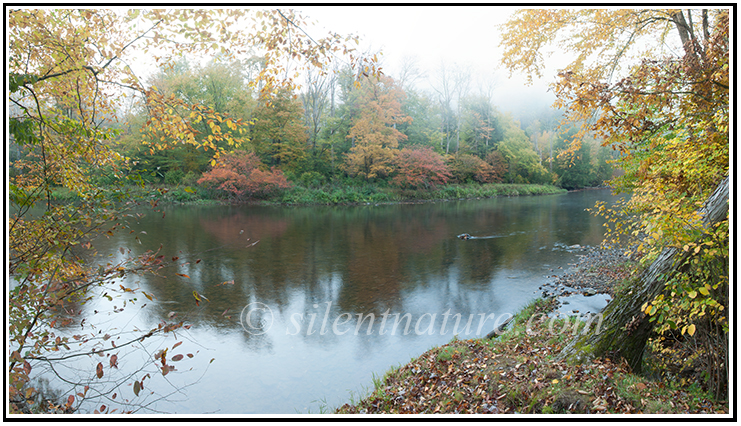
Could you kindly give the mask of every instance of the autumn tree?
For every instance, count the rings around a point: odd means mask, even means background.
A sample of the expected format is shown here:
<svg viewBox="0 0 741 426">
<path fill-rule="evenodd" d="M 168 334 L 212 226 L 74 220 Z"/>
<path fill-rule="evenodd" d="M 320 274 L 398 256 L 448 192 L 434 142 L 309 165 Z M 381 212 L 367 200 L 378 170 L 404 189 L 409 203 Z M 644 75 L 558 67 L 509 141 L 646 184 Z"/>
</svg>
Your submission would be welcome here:
<svg viewBox="0 0 741 426">
<path fill-rule="evenodd" d="M 448 157 L 448 165 L 452 176 L 455 181 L 459 183 L 489 183 L 501 181 L 502 176 L 498 174 L 493 165 L 487 162 L 475 155 L 462 152 L 459 152 Z"/>
<path fill-rule="evenodd" d="M 485 160 L 492 168 L 492 182 L 502 182 L 508 170 L 508 166 L 506 158 L 497 150 L 492 150 L 486 155 Z"/>
<path fill-rule="evenodd" d="M 76 410 L 85 401 L 125 401 L 136 406 L 143 383 L 174 371 L 173 361 L 183 358 L 172 347 L 150 347 L 153 336 L 168 334 L 187 326 L 179 319 L 166 318 L 149 330 L 117 330 L 121 338 L 115 345 L 92 318 L 78 318 L 82 310 L 66 311 L 65 307 L 78 307 L 98 294 L 132 303 L 138 295 L 151 300 L 154 295 L 114 284 L 114 280 L 141 273 L 163 272 L 168 263 L 162 253 L 147 253 L 135 257 L 122 247 L 123 260 L 98 265 L 84 261 L 94 253 L 93 237 L 129 229 L 123 205 L 132 201 L 130 194 L 96 184 L 97 169 L 106 167 L 114 176 L 125 174 L 133 159 L 124 158 L 110 148 L 117 132 L 109 126 L 132 93 L 141 99 L 148 116 L 142 125 L 151 151 L 187 144 L 218 157 L 222 146 L 235 145 L 243 125 L 215 111 L 213 105 L 187 101 L 148 85 L 129 65 L 149 54 L 163 67 L 174 66 L 182 56 L 223 54 L 237 56 L 259 48 L 265 65 L 249 86 L 266 93 L 291 83 L 285 79 L 286 58 L 299 59 L 302 66 L 325 68 L 329 52 L 349 53 L 348 39 L 333 34 L 324 38 L 310 38 L 298 29 L 304 19 L 290 11 L 204 10 L 156 10 L 7 9 L 9 133 L 22 154 L 14 163 L 8 190 L 12 209 L 8 224 L 8 270 L 10 275 L 7 323 L 8 396 L 11 412 L 48 411 L 48 406 L 34 406 L 36 391 L 32 384 L 39 372 L 72 359 L 89 359 L 90 371 L 77 371 L 59 378 L 70 386 L 64 401 L 54 401 L 55 409 L 67 412 Z M 156 356 L 131 375 L 122 377 L 116 373 L 126 348 L 144 347 Z M 54 203 L 54 192 L 62 189 L 77 195 L 77 203 Z M 203 120 L 212 133 L 202 139 L 194 125 Z M 63 326 L 81 328 L 69 337 L 58 330 Z M 371 74 L 378 72 L 371 61 L 362 67 Z M 109 411 L 106 407 L 96 405 L 95 411 Z M 132 388 L 118 388 L 132 382 Z"/>
<path fill-rule="evenodd" d="M 363 79 L 356 91 L 355 103 L 359 113 L 355 118 L 347 138 L 351 140 L 353 145 L 346 157 L 344 169 L 348 175 L 371 180 L 388 176 L 393 170 L 393 162 L 400 142 L 406 139 L 405 135 L 396 129 L 396 125 L 411 120 L 401 112 L 401 104 L 404 94 L 390 77 L 382 76 Z"/>
<path fill-rule="evenodd" d="M 709 371 L 703 382 L 720 396 L 727 390 L 728 288 L 729 72 L 729 10 L 707 10 L 564 9 L 519 11 L 504 27 L 504 63 L 511 71 L 524 70 L 528 76 L 540 75 L 544 67 L 544 52 L 553 41 L 561 51 L 575 55 L 573 62 L 560 72 L 552 87 L 558 98 L 557 105 L 566 109 L 566 119 L 582 126 L 572 145 L 571 153 L 578 151 L 580 138 L 590 132 L 620 152 L 619 164 L 626 173 L 611 182 L 617 190 L 633 192 L 629 201 L 611 210 L 600 205 L 599 210 L 618 217 L 616 232 L 635 238 L 635 249 L 643 255 L 646 268 L 635 283 L 605 309 L 607 329 L 598 335 L 577 340 L 570 345 L 564 356 L 598 356 L 616 350 L 635 368 L 640 370 L 646 342 L 665 347 L 682 347 Z M 701 357 L 688 347 L 703 347 Z"/>
</svg>

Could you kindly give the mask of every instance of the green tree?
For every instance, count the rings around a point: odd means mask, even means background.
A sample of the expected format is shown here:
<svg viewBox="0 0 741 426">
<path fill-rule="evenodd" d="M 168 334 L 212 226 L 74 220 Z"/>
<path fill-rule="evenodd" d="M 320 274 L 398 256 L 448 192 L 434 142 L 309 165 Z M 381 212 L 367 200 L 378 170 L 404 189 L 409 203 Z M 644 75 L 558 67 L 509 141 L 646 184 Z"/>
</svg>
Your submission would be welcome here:
<svg viewBox="0 0 741 426">
<path fill-rule="evenodd" d="M 428 146 L 442 153 L 443 139 L 444 135 L 440 132 L 441 126 L 441 117 L 439 111 L 439 106 L 428 96 L 415 90 L 406 90 L 404 99 L 402 103 L 402 112 L 412 120 L 397 124 L 397 129 L 407 136 L 407 138 L 403 145 L 414 146 Z"/>
<path fill-rule="evenodd" d="M 504 137 L 502 141 L 498 143 L 497 148 L 507 162 L 507 171 L 504 177 L 505 181 L 512 183 L 544 183 L 549 182 L 550 178 L 549 174 L 541 164 L 540 159 L 533 149 L 531 142 L 523 130 L 519 127 L 519 123 L 515 122 L 509 115 L 504 115 L 501 120 L 504 130 Z"/>
<path fill-rule="evenodd" d="M 555 162 L 553 170 L 558 176 L 556 184 L 568 190 L 583 188 L 590 185 L 595 179 L 595 174 L 591 159 L 591 153 L 592 147 L 590 143 L 582 143 L 579 149 L 573 155 L 565 156 L 558 156 L 558 154 L 568 149 L 573 135 L 579 130 L 573 127 L 571 130 L 558 137 L 554 147 L 556 154 Z"/>
<path fill-rule="evenodd" d="M 477 155 L 482 158 L 494 147 L 496 143 L 502 140 L 504 136 L 502 127 L 499 122 L 499 116 L 496 111 L 489 98 L 483 95 L 469 96 L 463 99 L 461 126 L 461 136 L 463 145 Z"/>
<path fill-rule="evenodd" d="M 308 149 L 308 132 L 303 123 L 304 111 L 300 100 L 287 90 L 281 90 L 278 94 L 271 95 L 270 99 L 262 99 L 254 113 L 254 122 L 250 131 L 251 144 L 264 163 L 270 166 L 276 166 L 285 171 L 296 171 L 305 161 Z"/>
</svg>

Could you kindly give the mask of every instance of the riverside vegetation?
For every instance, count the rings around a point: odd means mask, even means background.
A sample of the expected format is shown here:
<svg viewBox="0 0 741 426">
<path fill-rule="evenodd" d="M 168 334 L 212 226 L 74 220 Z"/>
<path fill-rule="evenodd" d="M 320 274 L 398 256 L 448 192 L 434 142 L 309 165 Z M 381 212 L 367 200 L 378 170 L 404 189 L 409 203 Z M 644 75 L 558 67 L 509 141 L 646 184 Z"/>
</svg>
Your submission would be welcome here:
<svg viewBox="0 0 741 426">
<path fill-rule="evenodd" d="M 461 185 L 451 184 L 432 189 L 403 189 L 369 184 L 358 186 L 348 186 L 337 184 L 328 184 L 320 187 L 312 187 L 296 186 L 261 197 L 247 200 L 224 197 L 217 192 L 210 189 L 179 186 L 155 185 L 136 186 L 127 188 L 125 193 L 132 194 L 137 198 L 184 204 L 249 203 L 296 205 L 374 204 L 490 198 L 502 196 L 548 195 L 566 193 L 565 189 L 551 185 L 533 184 L 473 184 Z M 52 199 L 61 202 L 73 202 L 80 200 L 73 192 L 60 188 L 52 191 Z"/>
</svg>

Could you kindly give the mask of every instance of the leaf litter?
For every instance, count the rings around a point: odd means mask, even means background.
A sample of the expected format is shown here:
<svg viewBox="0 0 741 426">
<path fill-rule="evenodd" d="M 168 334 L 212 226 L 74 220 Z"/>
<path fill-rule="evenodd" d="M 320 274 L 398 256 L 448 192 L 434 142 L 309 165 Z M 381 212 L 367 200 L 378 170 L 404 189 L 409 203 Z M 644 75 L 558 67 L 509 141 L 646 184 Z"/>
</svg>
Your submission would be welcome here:
<svg viewBox="0 0 741 426">
<path fill-rule="evenodd" d="M 374 414 L 378 413 L 413 414 L 556 414 L 560 413 L 589 414 L 724 414 L 728 412 L 728 401 L 715 401 L 700 391 L 648 379 L 631 373 L 627 364 L 608 358 L 592 360 L 578 364 L 556 361 L 557 356 L 572 335 L 554 335 L 552 329 L 560 330 L 560 325 L 542 314 L 539 320 L 530 320 L 526 330 L 524 323 L 533 315 L 548 312 L 554 308 L 554 302 L 540 301 L 524 320 L 514 321 L 515 325 L 501 336 L 495 339 L 454 340 L 447 344 L 430 350 L 405 365 L 390 371 L 378 382 L 370 395 L 355 403 L 342 405 L 335 412 L 341 414 Z"/>
</svg>

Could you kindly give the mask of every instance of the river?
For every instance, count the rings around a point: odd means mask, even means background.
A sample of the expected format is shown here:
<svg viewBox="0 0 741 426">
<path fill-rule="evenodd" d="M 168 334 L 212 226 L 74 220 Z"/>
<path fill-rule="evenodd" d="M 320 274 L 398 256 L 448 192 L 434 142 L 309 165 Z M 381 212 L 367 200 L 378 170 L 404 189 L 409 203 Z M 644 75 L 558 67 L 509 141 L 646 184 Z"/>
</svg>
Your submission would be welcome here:
<svg viewBox="0 0 741 426">
<path fill-rule="evenodd" d="M 154 328 L 163 319 L 183 320 L 192 327 L 169 336 L 151 338 L 135 348 L 121 348 L 117 369 L 106 368 L 105 380 L 94 378 L 98 356 L 70 359 L 57 371 L 84 381 L 85 376 L 116 397 L 89 401 L 82 409 L 91 411 L 101 404 L 142 413 L 221 414 L 279 414 L 316 413 L 364 395 L 384 372 L 454 338 L 478 338 L 540 294 L 538 287 L 563 271 L 579 252 L 567 246 L 600 244 L 603 234 L 603 220 L 585 211 L 599 200 L 611 202 L 615 199 L 608 190 L 590 190 L 557 195 L 390 205 L 287 207 L 243 206 L 168 206 L 130 219 L 131 230 L 97 238 L 93 244 L 104 259 L 121 260 L 130 248 L 133 255 L 162 246 L 161 252 L 176 265 L 161 271 L 161 276 L 146 275 L 129 278 L 96 292 L 113 298 L 95 297 L 77 309 L 86 322 L 66 329 L 67 334 L 96 331 L 110 335 L 111 342 L 126 342 L 129 330 Z M 182 342 L 166 356 L 184 355 L 166 377 L 156 372 L 151 362 L 158 348 Z M 131 380 L 114 389 L 114 382 L 140 369 L 133 377 L 142 378 L 149 372 L 140 395 L 135 397 Z M 143 290 L 154 297 L 151 301 L 140 295 L 135 302 L 111 290 L 120 286 Z M 49 386 L 66 395 L 72 388 L 52 378 Z M 476 237 L 466 241 L 455 237 L 464 232 Z M 101 346 L 110 347 L 108 339 L 101 339 Z M 202 299 L 197 305 L 194 290 Z"/>
</svg>

